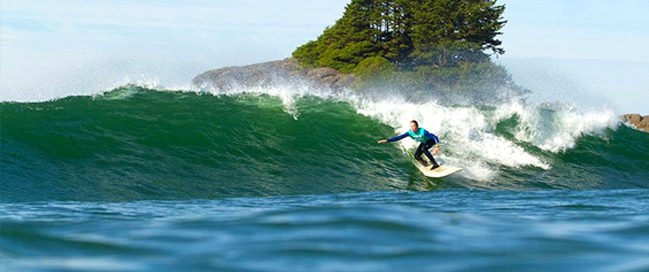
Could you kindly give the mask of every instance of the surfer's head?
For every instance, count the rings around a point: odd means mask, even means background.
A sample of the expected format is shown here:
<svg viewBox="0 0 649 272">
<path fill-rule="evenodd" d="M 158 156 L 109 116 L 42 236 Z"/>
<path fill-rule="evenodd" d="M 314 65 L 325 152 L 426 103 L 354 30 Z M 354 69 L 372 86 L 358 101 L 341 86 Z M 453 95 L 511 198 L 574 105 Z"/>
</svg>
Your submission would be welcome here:
<svg viewBox="0 0 649 272">
<path fill-rule="evenodd" d="M 412 120 L 410 123 L 410 127 L 413 132 L 414 132 L 418 131 L 419 125 L 418 127 L 418 122 L 416 120 Z"/>
</svg>

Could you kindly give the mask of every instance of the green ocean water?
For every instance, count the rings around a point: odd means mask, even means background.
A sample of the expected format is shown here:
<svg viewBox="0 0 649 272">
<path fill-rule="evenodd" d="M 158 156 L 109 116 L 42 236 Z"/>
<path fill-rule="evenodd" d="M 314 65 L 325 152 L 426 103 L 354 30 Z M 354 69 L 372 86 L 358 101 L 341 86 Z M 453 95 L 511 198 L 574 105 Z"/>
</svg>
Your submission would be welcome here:
<svg viewBox="0 0 649 272">
<path fill-rule="evenodd" d="M 130 85 L 92 96 L 72 96 L 45 102 L 1 102 L 0 107 L 0 197 L 0 253 L 4 267 L 11 271 L 40 270 L 158 270 L 167 266 L 180 270 L 262 271 L 393 271 L 405 265 L 411 271 L 467 270 L 532 271 L 562 270 L 641 271 L 649 269 L 649 228 L 647 224 L 649 179 L 649 135 L 601 117 L 603 113 L 580 113 L 553 106 L 444 106 L 428 101 L 401 106 L 399 100 L 369 101 L 321 95 L 245 92 L 226 94 L 159 90 Z M 408 153 L 412 145 L 376 144 L 376 140 L 391 137 L 411 118 L 421 119 L 425 127 L 438 135 L 444 144 L 439 162 L 465 167 L 465 171 L 442 179 L 428 179 L 418 171 Z M 412 105 L 435 112 L 416 111 Z"/>
</svg>

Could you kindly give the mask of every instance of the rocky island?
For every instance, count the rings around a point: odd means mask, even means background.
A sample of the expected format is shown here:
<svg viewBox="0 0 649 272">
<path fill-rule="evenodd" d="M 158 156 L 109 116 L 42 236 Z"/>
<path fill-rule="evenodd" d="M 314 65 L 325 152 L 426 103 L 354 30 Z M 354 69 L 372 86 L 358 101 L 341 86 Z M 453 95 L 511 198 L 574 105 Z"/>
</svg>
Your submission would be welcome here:
<svg viewBox="0 0 649 272">
<path fill-rule="evenodd" d="M 228 67 L 207 71 L 193 78 L 193 84 L 199 88 L 208 88 L 217 92 L 239 87 L 270 86 L 280 84 L 303 84 L 334 89 L 372 90 L 379 86 L 402 91 L 407 97 L 411 94 L 436 93 L 440 98 L 461 95 L 468 98 L 474 93 L 481 93 L 478 99 L 504 97 L 498 94 L 524 92 L 511 79 L 505 68 L 492 62 L 489 56 L 505 53 L 497 37 L 506 21 L 502 19 L 504 5 L 497 5 L 495 0 L 483 1 L 420 1 L 376 0 L 372 1 L 352 0 L 346 7 L 344 14 L 332 27 L 327 27 L 318 38 L 298 47 L 293 53 L 291 58 L 239 67 Z"/>
</svg>

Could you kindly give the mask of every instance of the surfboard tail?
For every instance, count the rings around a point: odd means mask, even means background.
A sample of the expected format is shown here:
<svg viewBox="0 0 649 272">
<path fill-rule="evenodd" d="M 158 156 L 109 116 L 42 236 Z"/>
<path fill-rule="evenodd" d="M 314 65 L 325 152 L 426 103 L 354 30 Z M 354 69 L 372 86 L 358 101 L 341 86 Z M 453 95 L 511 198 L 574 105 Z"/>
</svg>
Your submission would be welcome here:
<svg viewBox="0 0 649 272">
<path fill-rule="evenodd" d="M 418 167 L 421 172 L 426 176 L 429 177 L 438 178 L 445 177 L 452 174 L 463 170 L 463 168 L 452 166 L 442 165 L 434 170 L 430 170 L 430 167 L 424 167 L 422 166 Z"/>
</svg>

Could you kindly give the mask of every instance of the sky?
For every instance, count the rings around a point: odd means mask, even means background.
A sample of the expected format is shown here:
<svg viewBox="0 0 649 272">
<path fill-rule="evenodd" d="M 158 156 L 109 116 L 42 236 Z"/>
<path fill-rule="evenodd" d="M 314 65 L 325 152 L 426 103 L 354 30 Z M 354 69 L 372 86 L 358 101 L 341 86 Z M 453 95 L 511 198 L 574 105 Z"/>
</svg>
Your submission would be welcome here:
<svg viewBox="0 0 649 272">
<path fill-rule="evenodd" d="M 506 53 L 495 60 L 507 67 L 516 82 L 532 91 L 532 97 L 540 101 L 573 101 L 584 106 L 594 107 L 607 106 L 621 113 L 631 112 L 649 114 L 649 33 L 649 1 L 641 0 L 548 0 L 544 1 L 528 0 L 507 0 L 498 2 L 506 7 L 504 17 L 507 21 L 501 37 Z"/>
<path fill-rule="evenodd" d="M 269 1 L 253 0 L 131 1 L 121 0 L 103 1 L 0 0 L 0 100 L 36 101 L 76 94 L 92 94 L 128 83 L 153 84 L 171 88 L 187 88 L 193 76 L 206 70 L 231 65 L 242 65 L 286 58 L 298 46 L 317 37 L 325 27 L 333 24 L 341 15 L 348 0 L 281 0 Z M 619 112 L 649 113 L 649 24 L 649 1 L 641 0 L 545 0 L 498 0 L 507 7 L 504 16 L 508 21 L 501 36 L 506 53 L 494 59 L 508 68 L 516 82 L 532 91 L 532 99 L 539 101 L 563 100 L 598 107 L 609 107 Z"/>
</svg>

